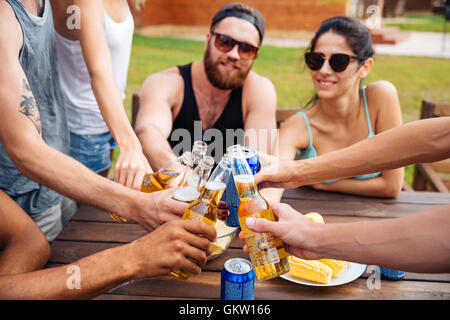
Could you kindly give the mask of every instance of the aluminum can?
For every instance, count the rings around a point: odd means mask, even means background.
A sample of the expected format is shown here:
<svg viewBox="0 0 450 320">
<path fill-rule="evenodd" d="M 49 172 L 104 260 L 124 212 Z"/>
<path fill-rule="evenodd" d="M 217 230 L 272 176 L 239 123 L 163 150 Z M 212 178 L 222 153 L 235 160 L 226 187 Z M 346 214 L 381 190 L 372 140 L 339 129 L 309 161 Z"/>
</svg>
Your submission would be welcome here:
<svg viewBox="0 0 450 320">
<path fill-rule="evenodd" d="M 403 278 L 406 274 L 406 273 L 407 272 L 390 269 L 380 267 L 380 273 L 383 278 L 390 280 L 398 280 Z"/>
<path fill-rule="evenodd" d="M 249 165 L 253 175 L 257 174 L 258 173 L 260 169 L 260 165 L 259 160 L 256 154 L 256 151 L 248 147 L 242 147 L 242 150 L 247 161 L 247 162 Z"/>
<path fill-rule="evenodd" d="M 226 189 L 224 194 L 222 200 L 227 202 L 229 214 L 226 221 L 226 225 L 230 227 L 239 227 L 238 210 L 240 201 L 236 188 L 233 175 L 231 175 L 228 181 Z M 260 168 L 260 163 L 255 151 L 248 147 L 243 146 L 239 146 L 244 154 L 247 161 L 249 165 L 253 175 L 259 172 Z M 229 148 L 236 147 L 233 146 Z"/>
<path fill-rule="evenodd" d="M 242 258 L 233 258 L 225 261 L 221 274 L 221 300 L 254 300 L 255 273 L 250 261 Z"/>
</svg>

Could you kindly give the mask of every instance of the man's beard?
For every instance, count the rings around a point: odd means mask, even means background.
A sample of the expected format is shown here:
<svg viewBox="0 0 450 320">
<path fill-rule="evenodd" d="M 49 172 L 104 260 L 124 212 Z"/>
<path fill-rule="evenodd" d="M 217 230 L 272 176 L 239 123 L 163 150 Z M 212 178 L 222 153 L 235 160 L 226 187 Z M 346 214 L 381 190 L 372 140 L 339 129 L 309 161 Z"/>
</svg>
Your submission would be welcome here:
<svg viewBox="0 0 450 320">
<path fill-rule="evenodd" d="M 220 89 L 225 90 L 234 90 L 242 87 L 245 80 L 253 64 L 253 61 L 248 67 L 244 67 L 239 63 L 234 61 L 228 58 L 220 58 L 215 61 L 212 60 L 210 52 L 210 44 L 208 44 L 205 53 L 203 61 L 206 74 L 208 79 L 212 85 Z M 237 69 L 230 73 L 223 71 L 219 69 L 219 65 L 221 62 L 228 63 L 232 63 Z"/>
</svg>

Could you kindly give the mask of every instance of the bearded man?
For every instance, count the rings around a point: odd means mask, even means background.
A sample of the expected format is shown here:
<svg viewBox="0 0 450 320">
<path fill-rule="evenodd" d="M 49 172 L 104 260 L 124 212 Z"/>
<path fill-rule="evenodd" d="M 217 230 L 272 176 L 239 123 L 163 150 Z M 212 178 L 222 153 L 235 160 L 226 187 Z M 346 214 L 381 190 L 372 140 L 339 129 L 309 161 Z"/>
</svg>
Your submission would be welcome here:
<svg viewBox="0 0 450 320">
<path fill-rule="evenodd" d="M 264 35 L 265 21 L 262 15 L 255 9 L 245 4 L 239 3 L 225 5 L 213 17 L 210 30 L 206 36 L 204 59 L 182 66 L 178 66 L 149 76 L 143 85 L 140 95 L 140 107 L 136 120 L 135 130 L 153 170 L 159 170 L 165 163 L 179 155 L 184 151 L 189 151 L 195 140 L 204 140 L 208 145 L 208 155 L 212 155 L 217 163 L 225 152 L 227 147 L 237 143 L 247 145 L 255 149 L 270 153 L 270 145 L 276 129 L 275 115 L 276 105 L 276 92 L 270 80 L 251 71 Z"/>
</svg>

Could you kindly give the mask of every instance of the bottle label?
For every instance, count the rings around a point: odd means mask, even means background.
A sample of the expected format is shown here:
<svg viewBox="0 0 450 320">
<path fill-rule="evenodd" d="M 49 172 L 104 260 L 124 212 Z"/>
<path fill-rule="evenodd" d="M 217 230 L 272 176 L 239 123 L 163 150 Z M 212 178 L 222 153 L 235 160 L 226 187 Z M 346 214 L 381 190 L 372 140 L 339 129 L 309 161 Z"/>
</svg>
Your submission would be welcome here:
<svg viewBox="0 0 450 320">
<path fill-rule="evenodd" d="M 202 221 L 214 227 L 216 223 L 216 222 L 209 219 L 204 216 L 197 213 L 189 209 L 184 212 L 182 219 L 185 220 Z"/>
<path fill-rule="evenodd" d="M 271 233 L 256 233 L 248 229 L 245 224 L 245 220 L 247 217 L 264 218 L 270 214 L 274 215 L 270 209 L 257 213 L 239 218 L 241 226 L 253 265 L 257 267 L 270 264 L 276 264 L 289 255 L 286 252 L 282 241 Z"/>
<path fill-rule="evenodd" d="M 273 264 L 280 262 L 280 259 L 278 253 L 277 248 L 272 248 L 267 250 L 268 256 L 268 261 L 271 263 L 275 263 Z"/>
</svg>

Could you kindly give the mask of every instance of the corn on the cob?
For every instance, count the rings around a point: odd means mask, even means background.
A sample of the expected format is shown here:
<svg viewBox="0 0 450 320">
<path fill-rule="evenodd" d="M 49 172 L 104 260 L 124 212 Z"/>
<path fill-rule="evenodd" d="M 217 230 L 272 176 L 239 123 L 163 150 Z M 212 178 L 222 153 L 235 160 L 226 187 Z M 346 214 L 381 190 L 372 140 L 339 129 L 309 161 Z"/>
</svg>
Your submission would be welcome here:
<svg viewBox="0 0 450 320">
<path fill-rule="evenodd" d="M 330 267 L 316 260 L 306 260 L 298 258 L 293 256 L 289 256 L 288 260 L 289 260 L 290 269 L 289 274 L 295 277 L 315 282 L 324 284 L 328 284 L 332 277 L 333 272 Z"/>
<path fill-rule="evenodd" d="M 347 261 L 338 260 L 330 259 L 321 259 L 316 261 L 323 264 L 329 267 L 332 271 L 332 276 L 333 278 L 339 276 L 339 274 L 347 268 L 349 264 Z M 320 223 L 324 223 L 324 219 L 323 218 L 319 213 L 315 212 L 311 212 L 304 215 L 309 219 L 314 222 Z M 302 260 L 303 259 L 294 258 L 300 260 Z M 292 264 L 291 266 L 291 271 L 292 269 Z M 307 260 L 303 260 L 304 261 L 309 261 Z"/>
<path fill-rule="evenodd" d="M 324 219 L 323 218 L 319 213 L 315 212 L 311 212 L 304 215 L 304 216 L 311 220 L 311 221 L 320 223 L 324 223 Z"/>
<path fill-rule="evenodd" d="M 346 261 L 330 259 L 319 259 L 318 261 L 328 266 L 332 269 L 333 273 L 333 278 L 337 277 L 342 272 L 348 267 L 349 263 Z"/>
</svg>

